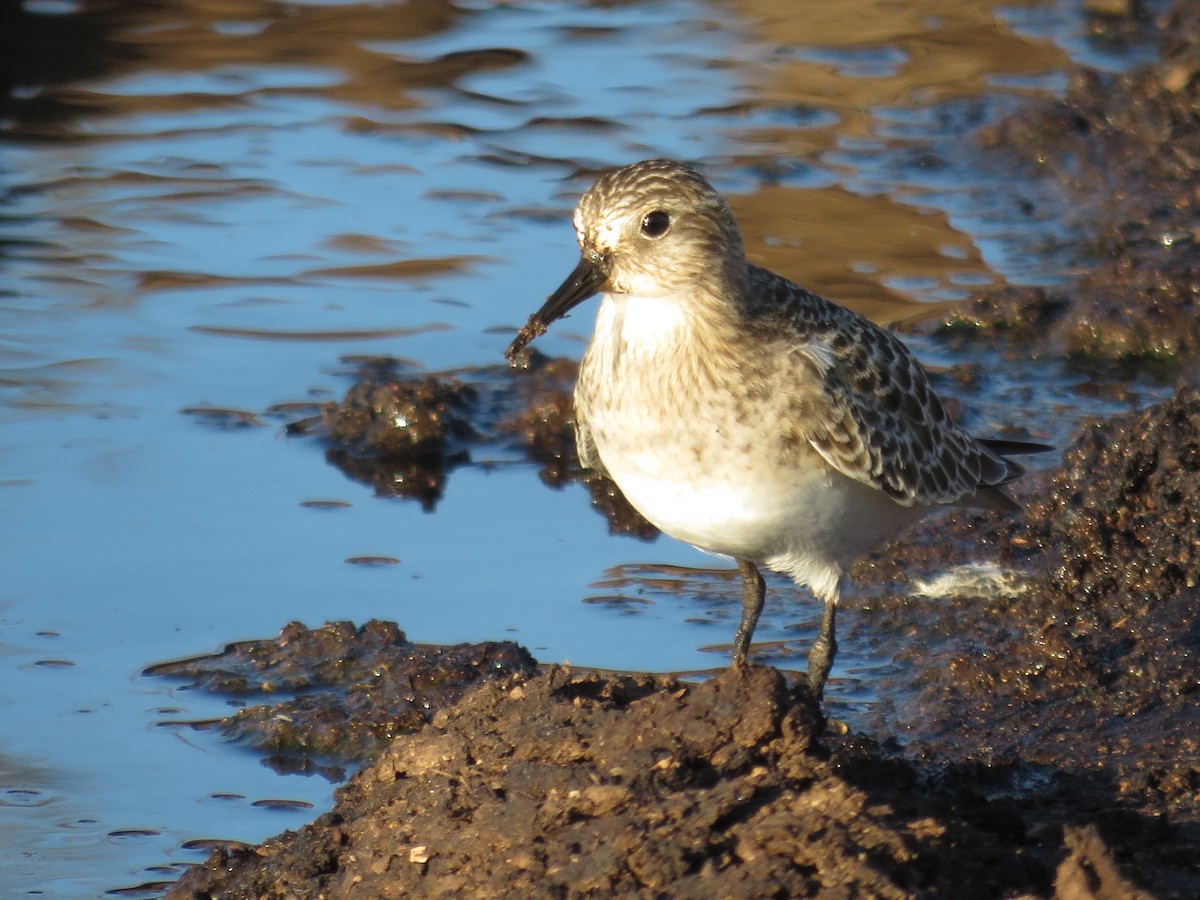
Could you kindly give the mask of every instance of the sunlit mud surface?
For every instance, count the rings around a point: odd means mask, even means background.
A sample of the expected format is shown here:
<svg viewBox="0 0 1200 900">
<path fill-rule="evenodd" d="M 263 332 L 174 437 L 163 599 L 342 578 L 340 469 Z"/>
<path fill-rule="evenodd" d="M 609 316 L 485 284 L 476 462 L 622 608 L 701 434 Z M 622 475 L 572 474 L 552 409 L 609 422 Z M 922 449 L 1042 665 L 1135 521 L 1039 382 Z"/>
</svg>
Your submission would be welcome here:
<svg viewBox="0 0 1200 900">
<path fill-rule="evenodd" d="M 1054 292 L 1097 264 L 1077 251 L 1094 222 L 1065 184 L 978 148 L 1020 141 L 1007 117 L 1023 102 L 1063 92 L 1077 64 L 1118 72 L 1157 53 L 1136 23 L 1090 20 L 1067 4 L 837 4 L 785 14 L 777 3 L 492 4 L 34 0 L 0 7 L 0 702 L 0 892 L 7 896 L 152 896 L 211 851 L 300 826 L 333 802 L 328 778 L 282 778 L 247 749 L 177 723 L 235 716 L 227 698 L 141 675 L 148 665 L 278 633 L 285 623 L 394 621 L 420 645 L 515 640 L 539 658 L 618 670 L 692 672 L 723 666 L 738 609 L 738 586 L 718 562 L 650 534 L 607 484 L 579 471 L 570 454 L 568 389 L 591 322 L 586 308 L 539 340 L 542 375 L 504 369 L 502 348 L 575 260 L 569 210 L 597 169 L 664 155 L 695 161 L 732 200 L 752 259 L 905 331 L 961 419 L 979 434 L 1003 429 L 1066 446 L 1083 416 L 1109 416 L 1170 394 L 1169 385 L 1143 369 L 1103 375 L 1070 364 L 1060 341 L 1076 341 L 1091 357 L 1162 356 L 1166 329 L 1088 332 L 1055 324 L 1048 342 L 993 339 L 1019 311 L 1054 311 Z M 851 608 L 829 707 L 851 723 L 892 715 L 907 699 L 879 695 L 902 647 Z M 762 659 L 799 669 L 816 623 L 809 597 L 776 578 L 759 636 Z M 423 422 L 402 454 L 426 464 L 418 471 L 377 466 L 380 448 L 356 443 L 344 428 L 379 420 Z M 860 573 L 862 607 L 879 596 L 874 561 Z M 960 541 L 947 565 L 979 561 L 970 541 Z"/>
</svg>

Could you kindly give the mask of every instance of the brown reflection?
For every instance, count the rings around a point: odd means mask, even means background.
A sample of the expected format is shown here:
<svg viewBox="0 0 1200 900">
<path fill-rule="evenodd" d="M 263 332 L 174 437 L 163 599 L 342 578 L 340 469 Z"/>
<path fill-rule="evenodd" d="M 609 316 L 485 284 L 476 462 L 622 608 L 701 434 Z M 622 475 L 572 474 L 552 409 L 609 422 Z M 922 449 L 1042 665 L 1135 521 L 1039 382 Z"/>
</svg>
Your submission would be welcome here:
<svg viewBox="0 0 1200 900">
<path fill-rule="evenodd" d="M 257 340 L 265 340 L 295 342 L 342 342 L 356 340 L 374 340 L 396 337 L 406 337 L 440 331 L 449 330 L 451 326 L 444 323 L 431 323 L 426 326 L 411 328 L 301 331 L 276 329 L 257 329 L 196 325 L 189 328 L 193 332 L 217 336 Z"/>
<path fill-rule="evenodd" d="M 177 111 L 241 103 L 241 97 L 282 92 L 322 95 L 359 105 L 396 109 L 420 105 L 413 93 L 416 89 L 450 85 L 467 74 L 521 65 L 527 56 L 510 48 L 488 48 L 402 60 L 371 45 L 433 36 L 453 28 L 468 13 L 446 0 L 411 0 L 403 4 L 366 2 L 323 5 L 247 0 L 235 4 L 210 0 L 182 0 L 169 4 L 147 0 L 82 0 L 76 13 L 61 15 L 31 13 L 15 2 L 0 5 L 0 101 L 16 123 L 15 132 L 30 135 L 59 133 L 50 123 L 75 116 Z M 109 79 L 131 74 L 165 76 L 162 86 L 144 84 L 135 89 L 98 91 L 59 85 L 102 76 Z M 190 91 L 171 81 L 169 76 L 217 69 L 228 69 L 229 92 Z M 260 82 L 263 65 L 313 71 L 313 78 L 264 87 Z"/>
<path fill-rule="evenodd" d="M 416 278 L 461 272 L 469 268 L 472 264 L 480 261 L 481 257 L 450 257 L 446 258 L 411 258 L 389 261 L 385 263 L 324 267 L 306 271 L 304 275 L 317 276 L 376 278 L 387 279 Z"/>
<path fill-rule="evenodd" d="M 802 9 L 765 0 L 732 0 L 755 37 L 778 49 L 781 61 L 750 68 L 757 106 L 825 110 L 836 114 L 818 128 L 800 120 L 752 130 L 744 136 L 751 147 L 769 148 L 775 159 L 821 159 L 822 155 L 857 139 L 880 138 L 880 108 L 918 108 L 943 101 L 986 94 L 993 78 L 1031 76 L 1071 66 L 1064 52 L 1046 42 L 1018 36 L 996 18 L 993 3 L 976 0 L 958 4 L 923 2 L 898 4 L 883 0 L 856 0 L 835 4 L 805 4 Z M 856 196 L 835 188 L 810 190 L 769 187 L 753 195 L 730 198 L 744 230 L 750 258 L 883 323 L 941 314 L 954 303 L 914 305 L 909 296 L 879 283 L 880 278 L 927 280 L 935 291 L 954 291 L 953 275 L 972 275 L 974 285 L 995 278 L 968 237 L 955 229 L 944 214 L 913 208 L 886 196 Z M 758 151 L 747 160 L 771 159 Z"/>
<path fill-rule="evenodd" d="M 609 567 L 601 578 L 592 583 L 591 587 L 616 592 L 634 592 L 639 595 L 646 592 L 690 597 L 714 591 L 735 599 L 740 588 L 737 582 L 737 570 L 733 568 L 718 568 L 694 567 L 665 564 L 631 563 Z"/>
<path fill-rule="evenodd" d="M 0 2 L 0 116 L 7 118 L 15 117 L 28 123 L 60 117 L 64 112 L 62 105 L 41 94 L 30 96 L 31 92 L 42 86 L 95 76 L 111 69 L 115 62 L 112 45 L 107 41 L 110 35 L 124 26 L 126 17 L 119 4 L 105 4 L 111 8 L 104 13 L 97 13 L 88 8 L 70 16 L 46 14 L 30 11 L 20 2 Z M 136 7 L 137 3 L 128 3 L 126 7 Z"/>
<path fill-rule="evenodd" d="M 1043 41 L 1021 37 L 997 19 L 993 0 L 965 0 L 959 3 L 925 2 L 894 3 L 889 0 L 848 0 L 836 3 L 792 5 L 766 0 L 731 0 L 731 5 L 745 17 L 753 34 L 767 45 L 783 48 L 789 61 L 759 72 L 759 100 L 768 105 L 806 105 L 838 113 L 838 124 L 822 130 L 782 128 L 760 134 L 805 157 L 817 145 L 828 148 L 834 137 L 870 137 L 874 124 L 872 109 L 911 106 L 985 94 L 995 76 L 1029 76 L 1072 67 L 1066 52 Z M 876 68 L 857 67 L 838 59 L 838 51 L 872 50 L 888 49 L 896 62 Z M 1012 7 L 1037 5 L 1031 0 L 1014 0 Z M 806 56 L 797 47 L 829 52 Z"/>
<path fill-rule="evenodd" d="M 754 194 L 729 198 L 742 229 L 750 261 L 773 270 L 834 301 L 850 307 L 883 324 L 938 314 L 954 303 L 921 303 L 878 282 L 880 270 L 892 278 L 929 278 L 948 288 L 947 278 L 956 274 L 990 275 L 977 249 L 966 235 L 954 229 L 944 213 L 914 208 L 884 196 L 862 197 L 840 189 L 804 189 L 769 186 Z"/>
<path fill-rule="evenodd" d="M 991 0 L 948 4 L 929 1 L 897 4 L 887 0 L 849 0 L 845 3 L 788 5 L 765 0 L 730 0 L 756 39 L 778 50 L 775 58 L 747 68 L 758 108 L 823 110 L 835 114 L 817 126 L 802 116 L 774 127 L 750 129 L 743 137 L 751 152 L 737 161 L 752 164 L 786 159 L 823 161 L 824 154 L 862 139 L 883 139 L 878 112 L 887 108 L 917 109 L 944 101 L 986 95 L 994 78 L 1030 76 L 1072 67 L 1064 51 L 1044 41 L 1021 37 L 997 19 Z M 929 280 L 935 290 L 956 292 L 951 277 L 970 274 L 975 285 L 995 278 L 968 237 L 955 229 L 943 213 L 913 208 L 887 196 L 856 196 L 835 188 L 805 190 L 768 187 L 753 195 L 730 198 L 743 228 L 750 258 L 882 323 L 940 314 L 954 303 L 914 306 L 910 297 L 879 283 L 880 278 Z M 921 130 L 926 135 L 939 127 L 934 122 Z"/>
</svg>

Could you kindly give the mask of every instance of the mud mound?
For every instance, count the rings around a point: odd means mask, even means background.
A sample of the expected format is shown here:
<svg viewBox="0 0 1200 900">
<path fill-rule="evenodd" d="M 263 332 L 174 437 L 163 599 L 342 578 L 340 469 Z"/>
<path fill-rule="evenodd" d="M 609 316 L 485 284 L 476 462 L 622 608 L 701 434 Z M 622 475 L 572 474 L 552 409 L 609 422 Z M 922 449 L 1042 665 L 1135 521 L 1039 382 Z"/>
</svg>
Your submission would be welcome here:
<svg viewBox="0 0 1200 900">
<path fill-rule="evenodd" d="M 489 683 L 441 714 L 422 733 L 398 739 L 383 757 L 340 792 L 336 809 L 304 829 L 247 851 L 217 852 L 209 863 L 188 873 L 169 896 L 226 898 L 460 896 L 826 897 L 1001 896 L 1031 889 L 1049 893 L 1060 863 L 1076 885 L 1102 871 L 1108 883 L 1128 887 L 1096 834 L 1067 854 L 1060 833 L 1046 827 L 1041 846 L 985 797 L 974 777 L 955 778 L 950 793 L 900 759 L 884 759 L 872 744 L 846 746 L 832 755 L 816 743 L 823 724 L 816 704 L 802 683 L 793 689 L 773 670 L 757 667 L 744 675 L 728 672 L 699 686 L 646 677 L 608 678 L 556 669 L 541 677 Z"/>
</svg>

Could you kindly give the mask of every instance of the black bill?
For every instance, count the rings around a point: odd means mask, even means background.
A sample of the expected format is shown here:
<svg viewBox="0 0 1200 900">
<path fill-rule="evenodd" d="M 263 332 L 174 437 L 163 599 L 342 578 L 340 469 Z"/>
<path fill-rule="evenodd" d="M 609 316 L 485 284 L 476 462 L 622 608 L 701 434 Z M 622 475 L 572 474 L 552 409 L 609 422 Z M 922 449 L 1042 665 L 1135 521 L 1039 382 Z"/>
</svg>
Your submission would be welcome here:
<svg viewBox="0 0 1200 900">
<path fill-rule="evenodd" d="M 607 273 L 601 265 L 584 257 L 566 279 L 547 299 L 541 308 L 532 315 L 505 352 L 505 357 L 511 362 L 531 342 L 546 331 L 549 324 L 562 317 L 573 308 L 598 292 L 607 280 Z"/>
</svg>

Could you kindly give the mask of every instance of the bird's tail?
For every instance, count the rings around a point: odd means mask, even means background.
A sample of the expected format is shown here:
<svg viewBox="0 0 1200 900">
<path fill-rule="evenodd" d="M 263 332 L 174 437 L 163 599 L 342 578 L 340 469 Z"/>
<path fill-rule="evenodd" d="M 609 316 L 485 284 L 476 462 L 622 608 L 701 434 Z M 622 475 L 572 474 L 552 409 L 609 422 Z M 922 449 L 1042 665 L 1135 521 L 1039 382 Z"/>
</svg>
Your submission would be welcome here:
<svg viewBox="0 0 1200 900">
<path fill-rule="evenodd" d="M 1041 443 L 996 439 L 978 439 L 979 444 L 989 453 L 995 466 L 994 472 L 987 475 L 969 505 L 1017 513 L 1023 508 L 1003 487 L 1020 478 L 1026 469 L 1009 457 L 1013 455 L 1024 455 L 1053 451 L 1054 447 Z"/>
</svg>

